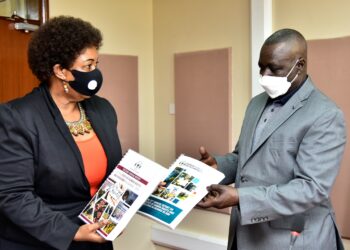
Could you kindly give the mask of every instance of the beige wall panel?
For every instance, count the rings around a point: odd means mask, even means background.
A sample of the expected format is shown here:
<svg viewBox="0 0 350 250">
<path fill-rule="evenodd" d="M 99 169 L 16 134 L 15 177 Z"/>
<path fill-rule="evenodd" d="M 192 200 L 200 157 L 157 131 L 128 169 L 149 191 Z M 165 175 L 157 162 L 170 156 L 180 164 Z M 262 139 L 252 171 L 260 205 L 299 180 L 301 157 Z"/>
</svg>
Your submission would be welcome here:
<svg viewBox="0 0 350 250">
<path fill-rule="evenodd" d="M 139 130 L 138 119 L 139 115 L 138 108 L 138 58 L 135 56 L 102 55 L 101 55 L 99 56 L 99 67 L 103 74 L 104 82 L 98 95 L 104 97 L 110 101 L 116 110 L 118 118 L 118 131 L 123 153 L 125 153 L 130 148 L 136 151 L 139 151 Z"/>
<path fill-rule="evenodd" d="M 308 71 L 316 85 L 328 96 L 337 103 L 337 104 L 344 112 L 347 125 L 347 130 L 348 138 L 350 135 L 350 77 L 349 69 L 350 49 L 350 37 L 345 37 L 344 38 L 317 40 L 308 41 L 309 48 Z M 342 165 L 332 193 L 332 199 L 337 218 L 337 222 L 343 237 L 350 238 L 350 220 L 349 216 L 350 212 L 350 181 L 350 146 L 348 142 L 346 147 Z"/>
<path fill-rule="evenodd" d="M 198 158 L 198 148 L 203 145 L 213 154 L 218 154 L 222 155 L 229 152 L 232 139 L 231 130 L 231 49 L 218 49 L 198 52 L 180 53 L 175 55 L 175 127 L 176 155 L 185 154 L 193 157 Z"/>
</svg>

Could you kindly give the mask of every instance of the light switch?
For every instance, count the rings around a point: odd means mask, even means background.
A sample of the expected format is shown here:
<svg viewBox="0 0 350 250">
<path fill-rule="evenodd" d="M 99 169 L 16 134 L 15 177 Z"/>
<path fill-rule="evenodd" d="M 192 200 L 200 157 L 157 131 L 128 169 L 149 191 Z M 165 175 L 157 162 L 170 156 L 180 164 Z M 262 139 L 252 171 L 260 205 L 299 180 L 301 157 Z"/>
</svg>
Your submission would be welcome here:
<svg viewBox="0 0 350 250">
<path fill-rule="evenodd" d="M 175 113 L 175 104 L 174 103 L 170 103 L 169 106 L 169 114 L 174 115 Z"/>
</svg>

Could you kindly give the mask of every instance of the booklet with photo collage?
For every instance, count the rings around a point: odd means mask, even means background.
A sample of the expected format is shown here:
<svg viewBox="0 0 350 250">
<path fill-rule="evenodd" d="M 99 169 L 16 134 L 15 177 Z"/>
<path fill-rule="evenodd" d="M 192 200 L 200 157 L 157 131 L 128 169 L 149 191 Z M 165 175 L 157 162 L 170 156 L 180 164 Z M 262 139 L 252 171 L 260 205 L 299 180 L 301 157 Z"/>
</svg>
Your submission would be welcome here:
<svg viewBox="0 0 350 250">
<path fill-rule="evenodd" d="M 224 174 L 198 160 L 184 155 L 180 155 L 168 170 L 168 175 L 163 181 L 163 185 L 159 185 L 157 189 L 152 194 L 138 211 L 141 214 L 151 218 L 172 229 L 175 229 L 176 227 L 193 208 L 208 192 L 206 187 L 212 184 L 217 184 L 225 177 Z"/>
<path fill-rule="evenodd" d="M 174 229 L 188 213 L 207 193 L 206 187 L 211 184 L 220 182 L 225 176 L 218 171 L 195 159 L 183 155 L 179 156 L 169 169 L 166 168 L 134 151 L 129 149 L 120 162 L 80 214 L 79 218 L 86 222 L 91 224 L 107 218 L 108 224 L 96 231 L 107 240 L 114 240 L 124 229 L 132 218 L 137 212 L 148 217 L 153 219 Z M 158 185 L 161 183 L 165 185 Z"/>
</svg>

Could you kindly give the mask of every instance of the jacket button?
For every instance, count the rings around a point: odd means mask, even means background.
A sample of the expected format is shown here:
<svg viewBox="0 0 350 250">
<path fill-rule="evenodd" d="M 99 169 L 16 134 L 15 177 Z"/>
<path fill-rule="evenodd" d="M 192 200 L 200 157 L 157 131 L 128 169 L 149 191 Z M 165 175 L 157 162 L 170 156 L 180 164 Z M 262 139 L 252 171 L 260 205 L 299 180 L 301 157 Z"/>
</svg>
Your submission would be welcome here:
<svg viewBox="0 0 350 250">
<path fill-rule="evenodd" d="M 240 179 L 241 183 L 244 183 L 248 181 L 248 180 L 245 176 L 241 176 Z"/>
</svg>

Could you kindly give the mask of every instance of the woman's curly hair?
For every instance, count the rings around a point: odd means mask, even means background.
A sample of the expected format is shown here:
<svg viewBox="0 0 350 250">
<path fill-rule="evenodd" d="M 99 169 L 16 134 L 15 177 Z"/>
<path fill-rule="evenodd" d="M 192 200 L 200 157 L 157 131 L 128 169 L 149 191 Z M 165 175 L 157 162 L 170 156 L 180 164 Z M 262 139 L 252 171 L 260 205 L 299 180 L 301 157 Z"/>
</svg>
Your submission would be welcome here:
<svg viewBox="0 0 350 250">
<path fill-rule="evenodd" d="M 34 75 L 42 82 L 48 81 L 53 73 L 53 65 L 60 64 L 62 68 L 69 69 L 73 64 L 75 60 L 85 48 L 94 47 L 98 49 L 102 44 L 102 36 L 100 31 L 89 23 L 81 19 L 67 16 L 59 16 L 51 19 L 34 32 L 29 43 L 28 52 L 28 63 Z"/>
</svg>

